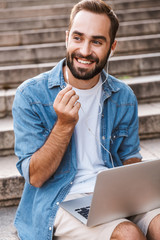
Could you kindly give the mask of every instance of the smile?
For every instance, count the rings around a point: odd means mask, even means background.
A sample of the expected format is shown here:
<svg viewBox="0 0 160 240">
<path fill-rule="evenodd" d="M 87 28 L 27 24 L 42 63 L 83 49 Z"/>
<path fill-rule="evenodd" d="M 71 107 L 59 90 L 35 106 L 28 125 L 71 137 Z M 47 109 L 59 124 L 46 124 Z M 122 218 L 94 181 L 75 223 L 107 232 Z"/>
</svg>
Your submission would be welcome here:
<svg viewBox="0 0 160 240">
<path fill-rule="evenodd" d="M 79 63 L 86 64 L 88 65 L 93 63 L 93 62 L 86 60 L 78 59 L 77 57 L 77 60 Z"/>
</svg>

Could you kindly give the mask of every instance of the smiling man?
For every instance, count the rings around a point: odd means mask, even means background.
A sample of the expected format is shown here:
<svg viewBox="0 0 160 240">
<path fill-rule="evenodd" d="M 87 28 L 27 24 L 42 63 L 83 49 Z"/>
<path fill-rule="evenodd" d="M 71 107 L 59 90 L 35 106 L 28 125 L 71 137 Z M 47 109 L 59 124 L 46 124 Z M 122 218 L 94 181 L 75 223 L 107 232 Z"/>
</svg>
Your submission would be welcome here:
<svg viewBox="0 0 160 240">
<path fill-rule="evenodd" d="M 13 111 L 15 138 L 15 152 L 19 158 L 17 165 L 18 170 L 25 179 L 25 185 L 23 195 L 16 214 L 15 223 L 20 239 L 25 240 L 50 240 L 54 239 L 63 240 L 84 240 L 88 239 L 113 240 L 160 240 L 160 209 L 126 219 L 120 219 L 92 228 L 87 227 L 59 207 L 60 202 L 66 199 L 73 199 L 93 192 L 97 174 L 105 169 L 142 161 L 139 152 L 138 121 L 136 97 L 130 88 L 122 82 L 110 75 L 104 69 L 107 65 L 110 54 L 116 47 L 115 37 L 119 25 L 118 20 L 113 10 L 101 0 L 84 0 L 75 5 L 71 12 L 69 29 L 66 33 L 66 58 L 59 62 L 56 67 L 49 71 L 26 81 L 17 89 L 13 107 Z"/>
</svg>

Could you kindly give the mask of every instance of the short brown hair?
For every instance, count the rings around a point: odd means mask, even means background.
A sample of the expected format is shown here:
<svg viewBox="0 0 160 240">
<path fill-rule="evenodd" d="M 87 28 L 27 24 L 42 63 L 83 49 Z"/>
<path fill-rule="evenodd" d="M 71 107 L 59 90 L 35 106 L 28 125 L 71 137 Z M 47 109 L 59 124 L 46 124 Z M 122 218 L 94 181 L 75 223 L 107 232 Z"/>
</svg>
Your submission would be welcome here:
<svg viewBox="0 0 160 240">
<path fill-rule="evenodd" d="M 83 0 L 79 2 L 73 7 L 73 8 L 71 12 L 70 18 L 69 29 L 70 30 L 72 26 L 74 19 L 77 13 L 81 11 L 81 10 L 85 10 L 93 13 L 100 14 L 106 14 L 109 18 L 111 22 L 110 34 L 111 42 L 111 46 L 113 42 L 114 42 L 119 25 L 119 23 L 118 19 L 116 15 L 109 5 L 107 5 L 104 1 L 100 0 Z"/>
</svg>

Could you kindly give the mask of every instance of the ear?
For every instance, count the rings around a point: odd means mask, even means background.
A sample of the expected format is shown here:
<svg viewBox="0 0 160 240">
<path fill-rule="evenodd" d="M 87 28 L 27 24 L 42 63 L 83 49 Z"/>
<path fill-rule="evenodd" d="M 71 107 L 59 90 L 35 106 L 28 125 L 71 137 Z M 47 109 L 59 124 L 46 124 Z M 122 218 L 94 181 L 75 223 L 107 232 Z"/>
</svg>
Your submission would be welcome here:
<svg viewBox="0 0 160 240">
<path fill-rule="evenodd" d="M 115 40 L 112 45 L 111 48 L 112 51 L 115 51 L 117 44 L 117 40 Z"/>
<path fill-rule="evenodd" d="M 65 40 L 66 44 L 66 49 L 68 45 L 69 32 L 67 29 L 66 34 L 66 42 Z"/>
<path fill-rule="evenodd" d="M 117 45 L 117 40 L 115 40 L 112 45 L 111 48 L 111 54 L 109 55 L 113 56 L 115 50 Z"/>
</svg>

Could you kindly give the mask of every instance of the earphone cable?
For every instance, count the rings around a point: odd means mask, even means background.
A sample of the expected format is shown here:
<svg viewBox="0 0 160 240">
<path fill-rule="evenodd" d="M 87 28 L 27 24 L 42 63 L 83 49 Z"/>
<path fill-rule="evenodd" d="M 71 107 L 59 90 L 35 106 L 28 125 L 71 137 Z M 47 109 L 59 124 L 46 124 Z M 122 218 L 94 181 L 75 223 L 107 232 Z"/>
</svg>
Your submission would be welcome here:
<svg viewBox="0 0 160 240">
<path fill-rule="evenodd" d="M 87 119 L 85 121 L 86 126 L 89 132 L 94 136 L 96 140 L 105 151 L 109 154 L 111 161 L 112 166 L 113 168 L 115 167 L 114 164 L 113 158 L 111 153 L 101 142 L 97 137 L 92 131 L 88 125 L 88 121 L 89 117 L 87 117 Z M 97 90 L 97 92 L 98 94 L 98 92 L 100 88 L 108 79 L 109 73 L 108 75 L 109 61 L 107 64 L 107 69 L 106 71 L 107 75 L 105 81 L 101 83 Z M 67 68 L 67 59 L 66 62 L 66 72 L 65 70 L 66 75 L 67 83 L 70 84 L 69 79 Z M 100 113 L 99 111 L 98 115 L 102 114 L 102 106 L 100 102 L 99 101 Z M 85 112 L 83 108 L 82 107 L 81 105 L 81 109 L 84 114 L 85 114 Z M 96 100 L 97 98 L 97 94 L 96 95 Z"/>
</svg>

